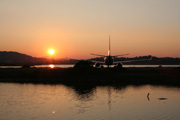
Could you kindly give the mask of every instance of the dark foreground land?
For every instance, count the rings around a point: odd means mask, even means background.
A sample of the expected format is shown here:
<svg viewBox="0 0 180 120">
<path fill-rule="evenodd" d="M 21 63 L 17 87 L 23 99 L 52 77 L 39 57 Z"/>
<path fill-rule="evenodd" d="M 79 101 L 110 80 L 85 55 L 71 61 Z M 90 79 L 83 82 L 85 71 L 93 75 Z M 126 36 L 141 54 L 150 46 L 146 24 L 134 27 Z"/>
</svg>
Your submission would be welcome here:
<svg viewBox="0 0 180 120">
<path fill-rule="evenodd" d="M 7 69 L 0 69 L 0 82 L 7 82 L 26 83 L 36 83 L 51 84 L 55 84 L 59 83 L 69 85 L 143 85 L 147 84 L 154 85 L 159 85 L 176 86 L 180 87 L 180 69 L 179 67 L 175 68 L 169 68 L 159 67 L 157 68 L 123 68 L 119 69 L 111 68 L 88 68 L 84 69 L 68 68 L 57 68 L 53 69 L 47 68 L 29 68 Z"/>
</svg>

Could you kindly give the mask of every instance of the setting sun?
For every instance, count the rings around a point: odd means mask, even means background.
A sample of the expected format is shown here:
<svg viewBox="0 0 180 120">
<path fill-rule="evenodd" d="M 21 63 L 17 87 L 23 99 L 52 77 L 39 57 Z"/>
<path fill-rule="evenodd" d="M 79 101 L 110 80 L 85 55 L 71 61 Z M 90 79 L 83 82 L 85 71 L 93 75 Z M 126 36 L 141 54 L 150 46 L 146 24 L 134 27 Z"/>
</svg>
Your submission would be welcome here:
<svg viewBox="0 0 180 120">
<path fill-rule="evenodd" d="M 52 49 L 50 49 L 49 52 L 50 55 L 52 55 L 56 52 Z"/>
</svg>

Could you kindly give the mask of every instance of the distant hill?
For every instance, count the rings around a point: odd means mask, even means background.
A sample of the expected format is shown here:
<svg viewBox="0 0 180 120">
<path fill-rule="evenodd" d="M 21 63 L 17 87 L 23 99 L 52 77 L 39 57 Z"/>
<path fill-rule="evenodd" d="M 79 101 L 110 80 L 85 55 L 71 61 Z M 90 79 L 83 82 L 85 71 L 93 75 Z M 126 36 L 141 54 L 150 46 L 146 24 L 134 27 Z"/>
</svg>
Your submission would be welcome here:
<svg viewBox="0 0 180 120">
<path fill-rule="evenodd" d="M 27 64 L 31 65 L 43 63 L 45 63 L 49 60 L 42 58 L 37 58 L 24 54 L 16 52 L 10 52 L 4 51 L 0 51 L 0 65 L 23 65 Z"/>
<path fill-rule="evenodd" d="M 42 58 L 38 58 L 34 57 L 24 54 L 16 52 L 14 52 L 0 51 L 0 63 L 1 67 L 3 65 L 34 65 L 51 64 L 49 63 L 58 64 L 73 64 L 77 62 L 78 61 L 72 61 L 66 60 L 60 59 L 62 60 L 57 60 Z M 153 57 L 151 61 L 136 62 L 126 63 L 124 64 L 129 65 L 127 64 L 132 65 L 130 64 L 135 65 L 180 65 L 180 58 L 162 57 L 164 58 Z M 116 58 L 115 61 L 123 61 L 130 60 L 147 59 L 151 57 L 149 56 L 138 56 L 140 57 L 126 58 L 127 57 Z M 89 60 L 103 61 L 103 58 L 101 57 L 96 57 L 98 58 L 93 58 Z"/>
</svg>

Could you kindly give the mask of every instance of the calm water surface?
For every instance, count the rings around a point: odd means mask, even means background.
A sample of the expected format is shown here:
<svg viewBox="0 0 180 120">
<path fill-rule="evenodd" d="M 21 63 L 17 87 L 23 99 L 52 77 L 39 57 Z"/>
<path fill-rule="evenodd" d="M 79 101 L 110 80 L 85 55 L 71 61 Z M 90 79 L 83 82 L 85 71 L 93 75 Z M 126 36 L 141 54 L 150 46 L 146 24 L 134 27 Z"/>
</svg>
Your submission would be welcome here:
<svg viewBox="0 0 180 120">
<path fill-rule="evenodd" d="M 67 68 L 74 67 L 74 65 L 72 64 L 58 64 L 52 65 L 54 64 L 51 64 L 47 65 L 36 65 L 31 67 L 42 68 Z M 126 67 L 124 68 L 129 67 L 159 67 L 159 65 L 123 65 L 123 67 Z M 0 68 L 20 68 L 23 66 L 0 66 Z M 160 65 L 163 67 L 180 67 L 180 65 Z"/>
<path fill-rule="evenodd" d="M 2 83 L 0 83 L 0 120 L 59 120 L 123 120 L 132 120 L 136 119 L 141 120 L 176 120 L 180 119 L 180 89 L 178 88 L 155 86 L 141 86 L 137 87 L 133 86 L 117 87 L 69 87 L 62 85 L 45 85 L 37 84 L 39 85 L 28 84 Z M 147 96 L 148 93 L 150 93 L 149 98 Z"/>
</svg>

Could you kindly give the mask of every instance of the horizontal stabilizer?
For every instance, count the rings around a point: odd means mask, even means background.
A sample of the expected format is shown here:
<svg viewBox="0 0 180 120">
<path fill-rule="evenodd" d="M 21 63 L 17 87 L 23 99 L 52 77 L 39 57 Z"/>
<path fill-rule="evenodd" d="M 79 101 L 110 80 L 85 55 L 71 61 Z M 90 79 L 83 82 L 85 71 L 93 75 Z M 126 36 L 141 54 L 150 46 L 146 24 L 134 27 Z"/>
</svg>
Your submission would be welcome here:
<svg viewBox="0 0 180 120">
<path fill-rule="evenodd" d="M 91 55 L 99 56 L 104 57 L 107 55 L 103 55 L 95 54 L 91 53 Z"/>
<path fill-rule="evenodd" d="M 130 54 L 122 54 L 120 55 L 116 55 L 112 56 L 115 57 L 128 55 Z"/>
</svg>

